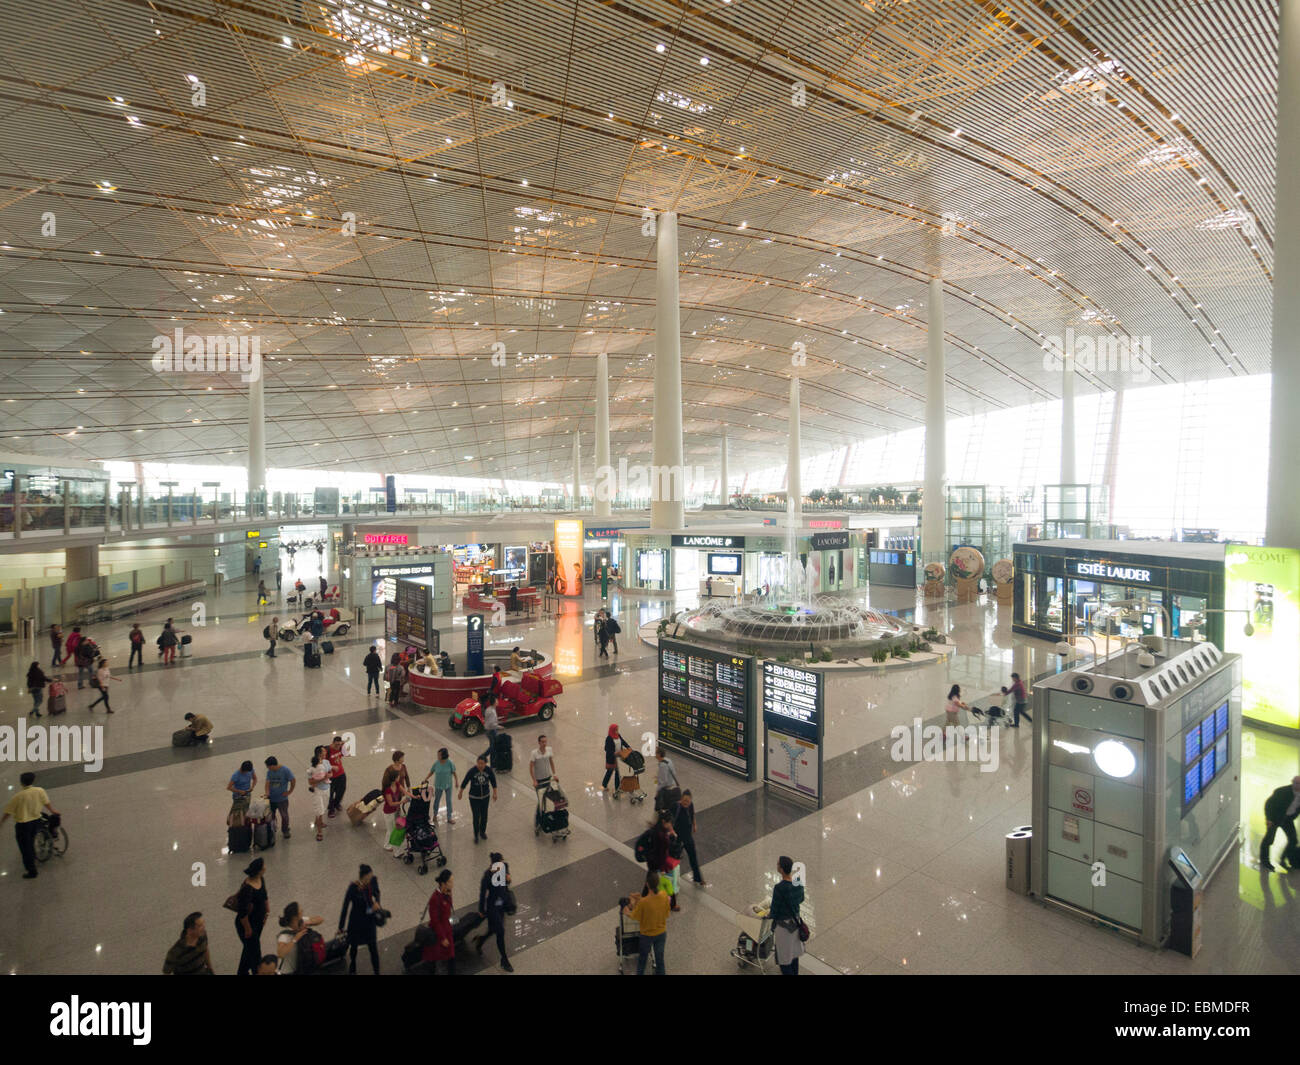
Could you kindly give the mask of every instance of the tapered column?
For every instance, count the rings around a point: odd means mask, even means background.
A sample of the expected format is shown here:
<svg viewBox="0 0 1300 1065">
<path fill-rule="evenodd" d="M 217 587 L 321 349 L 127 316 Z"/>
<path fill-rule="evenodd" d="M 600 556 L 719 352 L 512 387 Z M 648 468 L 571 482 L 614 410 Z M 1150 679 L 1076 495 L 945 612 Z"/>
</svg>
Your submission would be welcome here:
<svg viewBox="0 0 1300 1065">
<path fill-rule="evenodd" d="M 575 431 L 573 435 L 573 454 L 572 459 L 573 463 L 572 478 L 572 509 L 576 511 L 580 508 L 580 476 L 581 472 L 580 455 L 580 433 Z"/>
<path fill-rule="evenodd" d="M 80 547 L 70 547 L 65 549 L 65 581 L 70 582 L 99 577 L 99 546 L 93 544 Z"/>
<path fill-rule="evenodd" d="M 262 365 L 259 349 L 254 365 L 255 374 L 249 382 L 248 474 L 249 518 L 260 512 L 254 507 L 260 507 L 265 499 L 266 477 L 265 419 Z"/>
<path fill-rule="evenodd" d="M 596 470 L 593 482 L 593 514 L 597 517 L 608 518 L 611 514 L 611 503 L 608 490 L 602 491 L 602 485 L 607 484 L 610 477 L 610 443 L 608 353 L 600 353 L 597 358 L 596 401 L 596 427 L 595 456 Z"/>
<path fill-rule="evenodd" d="M 1279 66 L 1273 237 L 1274 263 L 1271 362 L 1271 414 L 1266 544 L 1281 548 L 1300 548 L 1300 477 L 1296 473 L 1296 456 L 1300 454 L 1300 421 L 1295 412 L 1296 399 L 1300 394 L 1300 287 L 1300 4 L 1286 0 L 1280 6 Z"/>
<path fill-rule="evenodd" d="M 1077 484 L 1075 444 L 1076 439 L 1075 426 L 1075 386 L 1076 376 L 1073 352 L 1066 352 L 1062 364 L 1061 456 L 1060 467 L 1060 483 L 1064 485 Z"/>
<path fill-rule="evenodd" d="M 1118 474 L 1119 444 L 1122 433 L 1122 423 L 1124 392 L 1122 386 L 1115 391 L 1111 422 L 1103 476 L 1103 492 L 1107 502 L 1107 521 L 1113 521 L 1115 512 L 1116 484 Z"/>
<path fill-rule="evenodd" d="M 800 427 L 800 383 L 798 378 L 792 375 L 790 385 L 788 433 L 787 480 L 787 513 L 796 518 L 802 515 L 801 460 Z"/>
<path fill-rule="evenodd" d="M 945 549 L 944 541 L 946 469 L 946 419 L 943 286 L 941 277 L 933 277 L 929 284 L 929 318 L 928 333 L 924 494 L 921 521 L 921 551 L 927 555 L 941 555 Z"/>
<path fill-rule="evenodd" d="M 730 497 L 728 487 L 728 442 L 725 432 L 720 439 L 720 480 L 719 501 L 724 507 L 729 505 Z"/>
<path fill-rule="evenodd" d="M 684 527 L 685 471 L 683 467 L 681 361 L 677 221 L 676 213 L 664 212 L 657 219 L 656 318 L 653 441 L 653 462 L 651 524 L 656 530 L 678 530 Z"/>
</svg>

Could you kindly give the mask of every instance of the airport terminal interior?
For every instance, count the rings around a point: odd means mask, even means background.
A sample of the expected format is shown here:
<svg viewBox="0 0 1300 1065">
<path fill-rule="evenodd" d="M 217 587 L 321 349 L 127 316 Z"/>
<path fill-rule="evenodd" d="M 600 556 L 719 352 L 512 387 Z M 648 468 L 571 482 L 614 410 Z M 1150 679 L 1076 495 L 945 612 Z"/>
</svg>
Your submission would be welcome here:
<svg viewBox="0 0 1300 1065">
<path fill-rule="evenodd" d="M 301 973 L 542 975 L 1292 975 L 1300 973 L 1300 419 L 1300 4 L 1274 0 L 696 0 L 249 0 L 19 0 L 6 6 L 0 176 L 0 897 L 0 971 L 17 974 Z"/>
</svg>

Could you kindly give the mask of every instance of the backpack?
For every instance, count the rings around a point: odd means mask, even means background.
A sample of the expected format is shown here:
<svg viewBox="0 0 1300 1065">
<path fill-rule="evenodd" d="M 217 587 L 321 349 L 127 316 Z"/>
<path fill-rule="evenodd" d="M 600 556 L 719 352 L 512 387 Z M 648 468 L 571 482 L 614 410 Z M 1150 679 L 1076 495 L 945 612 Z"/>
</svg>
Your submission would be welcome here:
<svg viewBox="0 0 1300 1065">
<path fill-rule="evenodd" d="M 268 624 L 263 631 L 263 637 L 269 640 L 271 637 L 271 632 L 270 627 Z"/>
<path fill-rule="evenodd" d="M 301 938 L 297 945 L 297 974 L 310 974 L 317 968 L 325 963 L 327 955 L 326 946 L 322 936 L 313 929 L 309 929 Z"/>
<path fill-rule="evenodd" d="M 617 621 L 612 617 L 606 620 L 605 625 L 608 632 L 615 635 L 619 634 L 621 631 L 621 627 Z"/>
<path fill-rule="evenodd" d="M 676 860 L 680 860 L 684 853 L 684 845 L 680 837 L 674 835 L 669 838 L 668 849 L 669 857 Z"/>
<path fill-rule="evenodd" d="M 654 834 L 653 829 L 647 829 L 636 841 L 634 848 L 635 860 L 639 863 L 647 863 L 652 856 L 654 845 Z"/>
</svg>

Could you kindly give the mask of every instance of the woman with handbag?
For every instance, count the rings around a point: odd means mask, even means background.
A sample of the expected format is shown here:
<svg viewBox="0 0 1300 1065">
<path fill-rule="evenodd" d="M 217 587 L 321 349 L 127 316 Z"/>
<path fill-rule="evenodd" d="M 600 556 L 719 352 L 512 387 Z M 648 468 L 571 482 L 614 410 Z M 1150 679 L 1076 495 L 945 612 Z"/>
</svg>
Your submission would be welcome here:
<svg viewBox="0 0 1300 1065">
<path fill-rule="evenodd" d="M 269 903 L 267 890 L 263 876 L 264 861 L 259 856 L 244 871 L 246 877 L 237 893 L 226 900 L 225 907 L 236 911 L 235 928 L 242 945 L 242 951 L 236 975 L 255 975 L 262 956 L 260 937 L 269 913 Z"/>
<path fill-rule="evenodd" d="M 605 772 L 602 782 L 602 789 L 607 789 L 611 774 L 614 782 L 614 789 L 613 796 L 616 800 L 621 798 L 620 781 L 620 776 L 618 768 L 618 755 L 620 751 L 630 749 L 630 745 L 622 738 L 617 724 L 610 724 L 604 745 L 605 757 Z"/>
<path fill-rule="evenodd" d="M 327 747 L 318 745 L 314 748 L 309 775 L 309 791 L 311 795 L 314 815 L 317 841 L 323 841 L 323 833 L 327 818 L 330 781 L 332 774 L 332 768 L 326 755 Z"/>
<path fill-rule="evenodd" d="M 501 968 L 507 972 L 514 972 L 506 954 L 504 918 L 508 911 L 513 912 L 513 894 L 509 887 L 511 880 L 508 865 L 499 852 L 491 852 L 490 857 L 490 866 L 484 873 L 480 883 L 478 909 L 479 915 L 487 919 L 488 931 L 474 938 L 474 945 L 478 954 L 482 955 L 484 944 L 489 937 L 494 936 L 499 951 Z"/>
<path fill-rule="evenodd" d="M 404 800 L 411 798 L 412 792 L 404 784 L 397 764 L 386 768 L 381 784 L 383 795 L 383 810 L 386 820 L 387 833 L 384 846 L 385 851 L 397 852 L 401 842 L 394 842 L 401 813 L 401 805 Z M 400 827 L 405 828 L 404 819 Z"/>
<path fill-rule="evenodd" d="M 433 942 L 423 948 L 422 961 L 433 964 L 435 969 L 437 961 L 445 961 L 447 974 L 454 974 L 455 941 L 451 917 L 454 907 L 452 898 L 453 876 L 451 869 L 444 868 L 437 877 L 437 885 L 428 902 L 429 926 L 434 934 Z"/>
<path fill-rule="evenodd" d="M 96 705 L 103 701 L 108 714 L 114 713 L 109 702 L 109 684 L 115 680 L 121 681 L 112 677 L 110 669 L 105 658 L 99 658 L 97 670 L 91 681 L 92 687 L 99 691 L 99 698 L 90 704 L 87 710 L 93 710 Z"/>
<path fill-rule="evenodd" d="M 801 919 L 801 907 L 804 900 L 804 887 L 793 882 L 793 860 L 786 856 L 781 856 L 778 860 L 777 870 L 781 878 L 774 887 L 769 914 L 774 923 L 774 943 L 777 961 L 783 975 L 798 975 L 798 957 L 805 952 L 804 943 L 806 926 Z"/>
<path fill-rule="evenodd" d="M 376 930 L 386 922 L 388 913 L 380 908 L 380 891 L 377 879 L 369 865 L 360 864 L 358 878 L 350 884 L 346 892 L 339 923 L 339 933 L 347 935 L 349 955 L 349 975 L 356 974 L 356 960 L 359 947 L 363 945 L 368 947 L 374 974 L 380 975 Z"/>
</svg>

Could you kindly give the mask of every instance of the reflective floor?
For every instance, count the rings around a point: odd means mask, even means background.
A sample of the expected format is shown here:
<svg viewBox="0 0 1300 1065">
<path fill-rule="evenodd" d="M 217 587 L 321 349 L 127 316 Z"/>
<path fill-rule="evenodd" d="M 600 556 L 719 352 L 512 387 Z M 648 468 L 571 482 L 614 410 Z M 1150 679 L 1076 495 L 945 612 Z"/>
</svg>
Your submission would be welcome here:
<svg viewBox="0 0 1300 1065">
<path fill-rule="evenodd" d="M 1298 771 L 1297 742 L 1246 729 L 1243 783 L 1247 846 L 1221 869 L 1205 896 L 1202 951 L 1196 959 L 1150 950 L 1006 890 L 1003 836 L 1029 819 L 1032 765 L 1029 729 L 1003 732 L 998 770 L 983 774 L 975 763 L 901 764 L 890 760 L 886 740 L 894 724 L 939 719 L 948 685 L 960 682 L 967 702 L 981 702 L 1015 671 L 1033 677 L 1058 667 L 1049 643 L 1011 636 L 1008 608 L 921 604 L 907 591 L 884 589 L 868 603 L 946 630 L 957 649 L 948 663 L 882 675 L 833 675 L 827 697 L 826 808 L 816 813 L 765 798 L 761 789 L 678 755 L 678 775 L 696 796 L 699 852 L 709 887 L 682 886 L 682 911 L 669 921 L 668 972 L 735 973 L 736 912 L 770 896 L 779 854 L 805 862 L 811 938 L 804 973 L 1300 973 L 1300 874 L 1263 876 L 1253 865 L 1263 827 L 1262 797 Z M 113 717 L 86 713 L 93 694 L 72 684 L 64 723 L 103 726 L 105 763 L 96 774 L 75 765 L 35 767 L 65 819 L 71 848 L 26 882 L 10 832 L 0 842 L 0 964 L 11 973 L 157 973 L 188 911 L 205 912 L 216 970 L 233 973 L 240 955 L 232 917 L 220 904 L 237 887 L 250 856 L 225 854 L 226 781 L 245 758 L 258 768 L 271 753 L 303 780 L 314 744 L 351 733 L 357 754 L 348 760 L 348 801 L 377 786 L 393 749 L 402 749 L 417 780 L 444 745 L 462 772 L 485 744 L 448 728 L 448 712 L 388 707 L 366 692 L 361 660 L 382 623 L 371 620 L 338 642 L 320 670 L 305 670 L 293 644 L 270 660 L 260 633 L 272 610 L 258 610 L 251 580 L 206 598 L 204 625 L 181 603 L 148 618 L 145 667 L 127 672 L 127 621 L 89 627 L 123 682 L 112 687 Z M 616 899 L 640 887 L 631 844 L 650 819 L 647 807 L 612 801 L 601 790 L 604 734 L 611 721 L 636 740 L 655 729 L 655 654 L 635 637 L 636 627 L 672 608 L 666 599 L 613 598 L 623 629 L 618 656 L 597 662 L 590 624 L 598 600 L 592 595 L 580 615 L 489 629 L 490 647 L 532 646 L 554 654 L 565 689 L 548 732 L 571 805 L 573 832 L 564 842 L 535 836 L 526 757 L 543 725 L 514 726 L 515 765 L 490 812 L 489 844 L 509 861 L 520 906 L 506 936 L 517 973 L 615 973 Z M 291 800 L 293 835 L 265 853 L 272 916 L 261 945 L 273 950 L 274 918 L 290 900 L 335 928 L 345 889 L 361 862 L 374 866 L 392 920 L 381 932 L 382 968 L 393 973 L 432 888 L 432 879 L 388 857 L 379 817 L 355 829 L 340 817 L 316 843 L 304 789 Z M 490 845 L 472 843 L 467 803 L 457 803 L 458 822 L 438 829 L 455 878 L 455 909 L 473 908 Z M 10 643 L 0 655 L 0 724 L 14 725 L 31 707 L 22 679 L 28 663 Z M 194 636 L 194 657 L 161 666 L 152 642 L 167 615 Z M 169 738 L 189 709 L 205 713 L 217 727 L 211 749 L 175 750 Z M 493 945 L 460 959 L 461 971 L 500 972 Z M 445 648 L 464 649 L 464 616 L 440 618 Z M 292 575 L 313 583 L 318 559 L 301 551 Z M 25 766 L 5 765 L 0 781 L 11 790 Z M 50 649 L 42 637 L 36 656 L 47 666 Z"/>
</svg>

